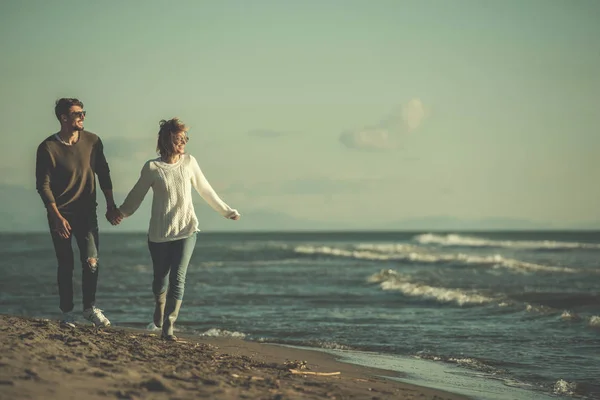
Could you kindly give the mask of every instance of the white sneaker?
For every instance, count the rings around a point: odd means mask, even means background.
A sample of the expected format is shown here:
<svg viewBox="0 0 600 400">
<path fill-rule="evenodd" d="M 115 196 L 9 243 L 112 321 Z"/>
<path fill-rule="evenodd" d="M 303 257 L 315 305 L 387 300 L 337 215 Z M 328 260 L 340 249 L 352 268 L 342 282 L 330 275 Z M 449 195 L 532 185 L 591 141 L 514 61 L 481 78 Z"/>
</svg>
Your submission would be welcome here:
<svg viewBox="0 0 600 400">
<path fill-rule="evenodd" d="M 161 331 L 161 328 L 156 326 L 154 322 L 150 322 L 146 327 L 147 330 L 152 331 Z"/>
<path fill-rule="evenodd" d="M 92 322 L 96 327 L 106 327 L 110 326 L 110 322 L 104 315 L 101 310 L 95 307 L 93 307 L 83 311 L 83 317 L 88 320 Z"/>
<path fill-rule="evenodd" d="M 76 327 L 75 322 L 75 318 L 74 314 L 71 310 L 70 312 L 63 312 L 60 324 L 63 327 L 74 328 Z"/>
</svg>

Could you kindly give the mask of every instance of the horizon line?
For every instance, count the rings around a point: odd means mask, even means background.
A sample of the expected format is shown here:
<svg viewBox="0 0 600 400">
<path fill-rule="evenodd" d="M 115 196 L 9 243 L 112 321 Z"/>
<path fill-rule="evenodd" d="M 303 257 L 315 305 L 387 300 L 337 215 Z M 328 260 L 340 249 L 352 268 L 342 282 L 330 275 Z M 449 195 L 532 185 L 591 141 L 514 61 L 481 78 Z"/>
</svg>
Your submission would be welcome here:
<svg viewBox="0 0 600 400">
<path fill-rule="evenodd" d="M 522 228 L 500 229 L 496 228 L 484 229 L 442 229 L 438 228 L 430 229 L 423 229 L 309 229 L 275 230 L 271 229 L 257 230 L 199 230 L 198 233 L 219 234 L 251 234 L 304 233 L 309 234 L 313 233 L 317 234 L 330 233 L 567 233 L 571 232 L 600 233 L 600 228 L 539 228 L 535 229 L 527 228 Z M 16 234 L 20 235 L 35 234 L 47 234 L 48 230 L 22 230 L 16 231 L 4 230 L 0 230 L 0 234 Z M 121 230 L 117 231 L 113 230 L 108 231 L 104 230 L 101 234 L 147 234 L 147 230 Z"/>
</svg>

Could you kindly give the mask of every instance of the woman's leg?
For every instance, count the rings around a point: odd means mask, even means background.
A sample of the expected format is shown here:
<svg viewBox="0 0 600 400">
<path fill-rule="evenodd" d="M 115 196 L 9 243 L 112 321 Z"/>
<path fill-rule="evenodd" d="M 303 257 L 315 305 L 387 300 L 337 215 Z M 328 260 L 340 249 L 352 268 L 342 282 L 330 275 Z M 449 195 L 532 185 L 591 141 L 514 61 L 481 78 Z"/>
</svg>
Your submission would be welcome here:
<svg viewBox="0 0 600 400">
<path fill-rule="evenodd" d="M 174 324 L 178 316 L 184 294 L 187 269 L 195 247 L 196 241 L 196 236 L 195 232 L 192 236 L 178 241 L 172 242 L 172 249 L 170 261 L 171 269 L 171 273 L 169 279 L 169 287 L 166 300 L 165 312 L 162 335 L 168 339 L 177 340 L 173 334 Z"/>
<path fill-rule="evenodd" d="M 152 260 L 153 266 L 153 275 L 152 289 L 155 300 L 155 308 L 153 318 L 155 326 L 162 327 L 164 315 L 164 311 L 170 270 L 170 242 L 160 243 L 148 241 L 148 245 Z"/>
</svg>

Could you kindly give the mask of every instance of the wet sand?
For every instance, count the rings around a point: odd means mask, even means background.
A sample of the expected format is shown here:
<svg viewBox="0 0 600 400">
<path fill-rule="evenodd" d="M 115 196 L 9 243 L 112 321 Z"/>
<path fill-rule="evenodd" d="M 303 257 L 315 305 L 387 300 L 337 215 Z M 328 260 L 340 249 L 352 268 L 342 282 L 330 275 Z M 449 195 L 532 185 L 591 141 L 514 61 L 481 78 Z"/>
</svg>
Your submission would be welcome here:
<svg viewBox="0 0 600 400">
<path fill-rule="evenodd" d="M 121 328 L 96 329 L 89 325 L 78 325 L 75 329 L 61 327 L 57 321 L 0 315 L 0 399 L 85 399 L 309 399 L 413 399 L 460 400 L 462 396 L 382 378 L 382 376 L 398 376 L 397 372 L 372 369 L 336 361 L 334 356 L 321 352 L 227 338 L 181 337 L 182 342 L 173 343 L 162 341 L 155 332 Z"/>
</svg>

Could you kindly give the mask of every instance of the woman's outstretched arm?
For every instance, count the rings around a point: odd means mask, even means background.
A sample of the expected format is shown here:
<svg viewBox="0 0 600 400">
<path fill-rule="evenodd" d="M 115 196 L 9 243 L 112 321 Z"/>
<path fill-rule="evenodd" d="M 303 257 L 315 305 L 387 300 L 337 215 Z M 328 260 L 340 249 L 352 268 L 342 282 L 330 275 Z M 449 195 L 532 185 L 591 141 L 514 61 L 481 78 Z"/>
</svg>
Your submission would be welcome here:
<svg viewBox="0 0 600 400">
<path fill-rule="evenodd" d="M 131 216 L 140 206 L 152 184 L 152 172 L 150 169 L 150 162 L 146 162 L 142 169 L 138 180 L 129 193 L 123 203 L 119 208 L 119 210 L 124 217 Z"/>
<path fill-rule="evenodd" d="M 237 219 L 240 215 L 237 210 L 233 209 L 222 200 L 215 191 L 210 184 L 201 170 L 195 158 L 191 155 L 192 180 L 192 184 L 196 190 L 205 201 L 216 211 L 225 217 L 231 219 Z"/>
</svg>

